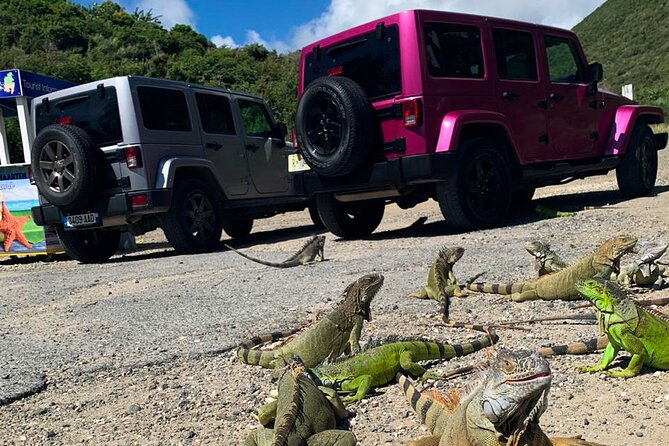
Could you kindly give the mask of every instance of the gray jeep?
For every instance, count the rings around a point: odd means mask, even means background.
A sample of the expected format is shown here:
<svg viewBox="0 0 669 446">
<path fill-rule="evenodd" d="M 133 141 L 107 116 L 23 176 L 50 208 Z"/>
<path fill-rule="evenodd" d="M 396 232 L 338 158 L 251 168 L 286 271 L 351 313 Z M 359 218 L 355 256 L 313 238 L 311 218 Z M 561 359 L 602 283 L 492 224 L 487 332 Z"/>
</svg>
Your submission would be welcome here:
<svg viewBox="0 0 669 446">
<path fill-rule="evenodd" d="M 137 235 L 161 227 L 171 245 L 180 253 L 203 252 L 217 247 L 223 229 L 230 237 L 243 237 L 250 233 L 254 220 L 287 211 L 302 210 L 310 205 L 310 198 L 295 193 L 292 177 L 287 170 L 287 156 L 295 151 L 285 143 L 286 125 L 275 121 L 265 101 L 251 95 L 172 81 L 128 76 L 107 79 L 47 94 L 33 101 L 32 114 L 36 135 L 32 149 L 32 173 L 40 195 L 40 206 L 31 209 L 37 225 L 55 225 L 66 254 L 82 262 L 104 261 L 114 254 L 122 230 Z"/>
</svg>

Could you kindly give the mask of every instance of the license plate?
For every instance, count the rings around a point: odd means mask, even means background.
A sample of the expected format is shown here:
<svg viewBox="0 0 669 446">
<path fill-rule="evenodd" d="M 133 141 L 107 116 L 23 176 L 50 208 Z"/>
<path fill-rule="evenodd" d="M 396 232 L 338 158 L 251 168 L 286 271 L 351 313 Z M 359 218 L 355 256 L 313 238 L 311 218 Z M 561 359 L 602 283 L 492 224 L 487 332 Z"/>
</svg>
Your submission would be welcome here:
<svg viewBox="0 0 669 446">
<path fill-rule="evenodd" d="M 75 228 L 93 226 L 100 226 L 100 220 L 99 213 L 87 213 L 85 214 L 81 214 L 71 215 L 65 216 L 64 221 L 64 228 Z"/>
<path fill-rule="evenodd" d="M 288 154 L 288 172 L 298 172 L 310 170 L 310 168 L 303 159 L 300 154 Z"/>
</svg>

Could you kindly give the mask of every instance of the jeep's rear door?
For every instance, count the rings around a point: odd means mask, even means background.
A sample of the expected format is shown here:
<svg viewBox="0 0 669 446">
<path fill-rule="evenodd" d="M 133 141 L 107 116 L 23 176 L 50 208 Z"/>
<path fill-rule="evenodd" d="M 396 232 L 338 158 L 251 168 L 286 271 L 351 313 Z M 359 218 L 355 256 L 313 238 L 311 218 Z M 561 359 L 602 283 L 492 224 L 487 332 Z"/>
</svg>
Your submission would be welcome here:
<svg viewBox="0 0 669 446">
<path fill-rule="evenodd" d="M 223 182 L 224 192 L 227 196 L 244 195 L 249 191 L 250 183 L 248 168 L 245 158 L 245 153 L 242 142 L 242 135 L 235 125 L 229 94 L 205 90 L 195 90 L 195 96 L 199 114 L 202 133 L 202 141 L 205 157 L 212 161 L 218 171 Z"/>
<path fill-rule="evenodd" d="M 522 164 L 553 159 L 555 156 L 549 143 L 548 126 L 545 98 L 545 84 L 538 69 L 539 54 L 537 50 L 538 33 L 532 28 L 516 26 L 508 23 L 490 21 L 497 78 L 497 98 L 499 111 L 507 117 L 516 146 L 519 159 Z"/>
<path fill-rule="evenodd" d="M 245 156 L 247 160 L 251 178 L 258 194 L 274 194 L 287 192 L 289 188 L 289 181 L 287 153 L 280 145 L 279 139 L 275 138 L 275 124 L 264 102 L 250 97 L 236 97 L 236 101 L 243 131 Z"/>
<path fill-rule="evenodd" d="M 601 112 L 599 108 L 600 103 L 595 96 L 587 94 L 587 66 L 584 58 L 574 37 L 569 33 L 563 34 L 556 30 L 551 30 L 542 34 L 542 45 L 545 49 L 545 75 L 548 80 L 548 87 L 547 96 L 550 106 L 548 113 L 550 142 L 557 154 L 562 158 L 582 158 L 589 155 L 593 155 L 598 137 L 597 130 L 598 117 Z"/>
</svg>

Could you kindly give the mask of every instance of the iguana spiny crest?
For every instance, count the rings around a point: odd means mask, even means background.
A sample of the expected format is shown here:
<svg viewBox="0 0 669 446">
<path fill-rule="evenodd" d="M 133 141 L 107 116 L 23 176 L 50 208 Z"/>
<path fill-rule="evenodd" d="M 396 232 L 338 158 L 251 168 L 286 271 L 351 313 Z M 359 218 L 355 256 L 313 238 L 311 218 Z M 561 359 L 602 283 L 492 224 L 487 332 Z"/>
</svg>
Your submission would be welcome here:
<svg viewBox="0 0 669 446">
<path fill-rule="evenodd" d="M 594 252 L 593 262 L 604 265 L 611 265 L 615 270 L 619 270 L 621 257 L 625 254 L 633 251 L 633 249 L 637 242 L 637 238 L 629 235 L 619 235 L 606 241 L 599 246 L 601 247 Z"/>
</svg>

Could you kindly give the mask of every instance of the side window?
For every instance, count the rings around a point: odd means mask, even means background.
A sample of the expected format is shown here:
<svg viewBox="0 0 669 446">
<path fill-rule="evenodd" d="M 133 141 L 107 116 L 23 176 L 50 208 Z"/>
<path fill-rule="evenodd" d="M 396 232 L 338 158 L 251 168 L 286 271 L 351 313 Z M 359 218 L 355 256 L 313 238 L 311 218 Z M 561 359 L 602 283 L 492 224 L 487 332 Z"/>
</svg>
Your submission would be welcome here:
<svg viewBox="0 0 669 446">
<path fill-rule="evenodd" d="M 426 23 L 424 27 L 425 47 L 428 70 L 431 77 L 464 78 L 484 78 L 484 70 L 480 31 L 478 27 L 467 25 L 436 23 Z"/>
<path fill-rule="evenodd" d="M 244 100 L 239 100 L 240 111 L 241 113 L 243 125 L 247 136 L 258 137 L 272 137 L 272 125 L 268 115 L 264 106 L 260 103 Z"/>
<path fill-rule="evenodd" d="M 586 79 L 584 75 L 585 71 L 575 44 L 572 40 L 566 38 L 553 36 L 545 36 L 544 39 L 551 82 L 558 83 L 584 83 Z"/>
<path fill-rule="evenodd" d="M 203 130 L 207 133 L 223 134 L 228 135 L 235 135 L 236 133 L 229 99 L 223 96 L 219 95 L 196 93 L 195 95 L 201 122 Z"/>
<path fill-rule="evenodd" d="M 192 128 L 185 96 L 182 91 L 170 89 L 151 87 L 138 87 L 137 89 L 144 126 L 150 130 L 179 131 L 191 131 Z"/>
<path fill-rule="evenodd" d="M 534 81 L 538 80 L 535 52 L 533 37 L 531 33 L 525 32 L 502 29 L 493 29 L 496 58 L 499 77 L 504 80 L 519 80 Z"/>
</svg>

